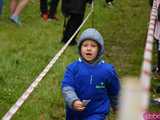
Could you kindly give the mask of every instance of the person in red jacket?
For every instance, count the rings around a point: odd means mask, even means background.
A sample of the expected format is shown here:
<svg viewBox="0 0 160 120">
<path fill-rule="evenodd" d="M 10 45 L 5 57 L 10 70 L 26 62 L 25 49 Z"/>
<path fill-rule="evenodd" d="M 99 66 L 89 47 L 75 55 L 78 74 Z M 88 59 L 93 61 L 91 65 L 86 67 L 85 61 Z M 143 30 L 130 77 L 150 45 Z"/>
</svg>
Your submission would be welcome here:
<svg viewBox="0 0 160 120">
<path fill-rule="evenodd" d="M 50 20 L 58 20 L 57 16 L 56 15 L 56 11 L 58 4 L 59 0 L 51 0 L 49 4 L 50 6 L 49 10 L 48 7 L 48 0 L 40 0 L 40 6 L 41 16 L 45 21 Z"/>
</svg>

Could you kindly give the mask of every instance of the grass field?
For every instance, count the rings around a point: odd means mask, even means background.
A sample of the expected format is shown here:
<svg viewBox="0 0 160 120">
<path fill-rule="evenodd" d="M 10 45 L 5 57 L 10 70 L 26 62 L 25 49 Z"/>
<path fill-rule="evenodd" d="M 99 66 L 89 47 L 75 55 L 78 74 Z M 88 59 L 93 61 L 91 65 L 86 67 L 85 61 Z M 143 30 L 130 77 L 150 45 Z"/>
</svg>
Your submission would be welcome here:
<svg viewBox="0 0 160 120">
<path fill-rule="evenodd" d="M 38 0 L 32 0 L 24 10 L 21 16 L 22 26 L 18 27 L 9 20 L 9 2 L 5 1 L 3 14 L 0 19 L 0 119 L 5 114 L 21 95 L 25 90 L 59 50 L 64 45 L 59 42 L 62 36 L 63 24 L 63 17 L 60 10 L 60 3 L 59 5 L 57 13 L 60 19 L 59 21 L 44 22 L 40 17 L 39 4 Z M 95 0 L 95 9 L 94 14 L 84 26 L 80 32 L 89 27 L 92 27 L 92 21 L 94 18 L 94 27 L 100 31 L 104 37 L 105 41 L 106 53 L 104 58 L 108 62 L 114 64 L 120 77 L 121 78 L 128 75 L 139 76 L 143 57 L 143 52 L 146 36 L 149 18 L 149 6 L 147 0 L 115 0 L 114 5 L 112 8 L 105 6 L 105 0 Z M 63 99 L 61 93 L 60 86 L 64 71 L 67 64 L 78 58 L 76 46 L 70 46 L 60 58 L 47 75 L 32 94 L 24 105 L 20 109 L 13 118 L 13 120 L 63 120 L 65 115 Z M 158 110 L 155 106 L 151 106 L 151 111 Z M 85 11 L 87 15 L 89 10 Z M 110 119 L 114 120 L 114 117 Z"/>
</svg>

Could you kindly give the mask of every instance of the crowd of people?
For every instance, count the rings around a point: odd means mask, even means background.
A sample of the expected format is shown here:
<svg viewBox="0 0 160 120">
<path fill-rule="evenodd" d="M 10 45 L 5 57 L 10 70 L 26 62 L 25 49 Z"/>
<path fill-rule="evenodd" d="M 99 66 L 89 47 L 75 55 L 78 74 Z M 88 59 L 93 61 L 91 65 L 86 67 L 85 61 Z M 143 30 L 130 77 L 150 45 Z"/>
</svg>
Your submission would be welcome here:
<svg viewBox="0 0 160 120">
<path fill-rule="evenodd" d="M 55 14 L 56 14 L 56 10 L 58 5 L 59 0 L 52 0 L 49 2 L 47 1 L 49 0 L 40 0 L 40 8 L 41 16 L 45 21 L 50 20 L 54 20 L 52 19 L 58 20 L 58 19 Z M 20 18 L 21 13 L 26 6 L 29 2 L 31 0 L 11 0 L 10 3 L 10 20 L 14 23 L 20 26 L 22 25 Z M 3 4 L 3 0 L 0 0 L 0 17 L 2 14 L 3 8 L 4 2 Z M 50 6 L 48 10 L 48 2 L 49 4 L 50 2 L 49 6 Z"/>
<path fill-rule="evenodd" d="M 66 43 L 73 34 L 75 32 L 82 22 L 84 17 L 85 12 L 85 8 L 87 3 L 91 4 L 92 2 L 92 0 L 70 0 L 68 3 L 68 0 L 62 0 L 62 2 L 61 6 L 62 12 L 65 18 L 66 22 L 63 23 L 65 24 L 64 27 L 63 36 L 61 41 L 62 43 Z M 57 8 L 59 1 L 60 0 L 40 0 L 40 15 L 44 21 L 58 20 L 59 18 L 56 16 Z M 14 23 L 19 26 L 23 25 L 22 24 L 20 17 L 23 10 L 30 1 L 31 0 L 10 0 L 10 15 L 9 19 Z M 3 0 L 0 0 L 0 16 L 2 15 L 3 7 L 4 5 Z M 105 0 L 107 5 L 112 5 L 113 0 Z M 70 44 L 71 45 L 75 45 L 76 43 L 76 36 L 75 36 Z"/>
</svg>

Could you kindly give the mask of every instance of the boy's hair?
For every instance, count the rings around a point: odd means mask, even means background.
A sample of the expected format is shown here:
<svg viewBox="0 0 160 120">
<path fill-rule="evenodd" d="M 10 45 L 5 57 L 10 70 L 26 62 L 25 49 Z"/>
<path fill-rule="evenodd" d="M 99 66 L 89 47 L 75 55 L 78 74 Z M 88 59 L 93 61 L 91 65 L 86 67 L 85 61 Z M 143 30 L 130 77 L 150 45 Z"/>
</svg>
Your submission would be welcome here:
<svg viewBox="0 0 160 120">
<path fill-rule="evenodd" d="M 82 43 L 86 40 L 91 40 L 95 41 L 98 45 L 99 49 L 98 54 L 96 58 L 96 60 L 100 58 L 104 53 L 104 41 L 102 36 L 96 29 L 92 28 L 89 28 L 87 29 L 81 34 L 78 42 L 78 46 L 79 54 L 81 55 L 80 51 Z"/>
</svg>

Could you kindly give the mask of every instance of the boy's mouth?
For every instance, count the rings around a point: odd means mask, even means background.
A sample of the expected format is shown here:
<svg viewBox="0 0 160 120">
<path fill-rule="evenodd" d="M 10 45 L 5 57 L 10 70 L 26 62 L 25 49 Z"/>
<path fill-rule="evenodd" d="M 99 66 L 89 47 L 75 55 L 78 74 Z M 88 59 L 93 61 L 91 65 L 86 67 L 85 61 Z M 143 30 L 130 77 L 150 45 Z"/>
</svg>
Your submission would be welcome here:
<svg viewBox="0 0 160 120">
<path fill-rule="evenodd" d="M 91 56 L 93 54 L 90 53 L 86 53 L 87 56 Z"/>
</svg>

